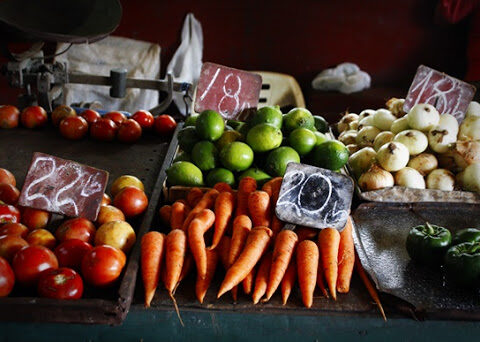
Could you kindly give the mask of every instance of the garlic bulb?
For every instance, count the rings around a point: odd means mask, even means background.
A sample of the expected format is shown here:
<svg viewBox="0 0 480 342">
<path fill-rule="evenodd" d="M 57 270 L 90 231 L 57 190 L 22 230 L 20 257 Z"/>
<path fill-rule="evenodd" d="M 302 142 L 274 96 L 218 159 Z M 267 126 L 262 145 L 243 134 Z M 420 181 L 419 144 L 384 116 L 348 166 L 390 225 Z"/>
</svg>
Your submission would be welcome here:
<svg viewBox="0 0 480 342">
<path fill-rule="evenodd" d="M 387 101 L 386 105 L 387 107 L 392 113 L 394 115 L 398 118 L 402 117 L 406 114 L 403 110 L 403 106 L 405 101 L 405 99 L 392 98 Z"/>
<path fill-rule="evenodd" d="M 358 120 L 360 121 L 365 118 L 374 115 L 376 111 L 372 109 L 367 109 L 360 112 Z"/>
<path fill-rule="evenodd" d="M 362 190 L 367 191 L 382 189 L 388 187 L 392 187 L 394 184 L 394 179 L 391 173 L 383 169 L 376 164 L 373 164 L 369 170 L 361 175 L 358 181 L 359 185 Z"/>
<path fill-rule="evenodd" d="M 425 176 L 438 167 L 438 163 L 437 159 L 433 154 L 427 153 L 422 153 L 414 157 L 409 161 L 407 166 L 416 170 L 423 176 Z"/>
<path fill-rule="evenodd" d="M 436 108 L 431 105 L 427 104 L 418 104 L 413 107 L 407 115 L 408 121 L 409 126 L 414 129 L 421 131 L 428 131 L 434 127 L 438 125 L 440 116 Z"/>
<path fill-rule="evenodd" d="M 392 141 L 394 137 L 394 135 L 392 132 L 388 131 L 384 131 L 384 132 L 379 133 L 375 138 L 373 146 L 374 150 L 377 151 L 379 150 L 381 146 Z"/>
<path fill-rule="evenodd" d="M 477 116 L 477 117 L 480 116 L 480 103 L 479 103 L 475 101 L 471 101 L 469 105 L 466 112 L 466 117 Z"/>
<path fill-rule="evenodd" d="M 345 134 L 339 136 L 338 140 L 342 142 L 345 145 L 351 144 L 355 144 L 358 133 L 357 132 L 352 130 L 353 131 L 346 131 L 344 132 Z"/>
<path fill-rule="evenodd" d="M 425 134 L 420 131 L 416 130 L 407 130 L 399 133 L 395 136 L 393 140 L 401 143 L 405 145 L 408 150 L 410 155 L 416 155 L 426 150 L 428 146 L 428 140 Z"/>
<path fill-rule="evenodd" d="M 390 128 L 390 131 L 395 134 L 396 134 L 402 131 L 409 129 L 410 127 L 408 123 L 408 117 L 406 116 L 404 116 L 400 118 L 395 120 L 392 124 Z"/>
<path fill-rule="evenodd" d="M 472 164 L 470 165 L 464 170 L 462 180 L 462 184 L 464 189 L 470 191 L 474 191 L 480 193 L 480 164 L 476 163 L 477 164 Z"/>
<path fill-rule="evenodd" d="M 409 167 L 405 167 L 398 171 L 395 175 L 395 184 L 400 186 L 409 187 L 407 188 L 425 189 L 426 185 L 425 186 L 425 181 L 423 177 L 416 169 Z"/>
<path fill-rule="evenodd" d="M 480 140 L 480 116 L 470 116 L 465 118 L 463 122 L 460 126 L 459 133 L 459 140 Z"/>
<path fill-rule="evenodd" d="M 397 119 L 389 110 L 385 109 L 378 109 L 373 116 L 373 122 L 374 126 L 378 128 L 382 131 L 384 131 L 389 130 L 393 122 Z"/>
<path fill-rule="evenodd" d="M 363 173 L 368 170 L 375 161 L 376 153 L 374 149 L 370 147 L 364 147 L 350 156 L 348 160 L 349 165 L 352 170 L 354 174 L 357 178 Z"/>
<path fill-rule="evenodd" d="M 480 141 L 459 141 L 454 144 L 454 146 L 451 151 L 452 151 L 453 156 L 455 163 L 459 169 L 464 169 L 470 165 L 476 163 L 480 163 Z"/>
<path fill-rule="evenodd" d="M 391 142 L 384 145 L 378 150 L 377 155 L 377 160 L 381 166 L 387 171 L 397 171 L 405 167 L 409 160 L 409 152 L 406 146 L 399 142 Z"/>
<path fill-rule="evenodd" d="M 337 127 L 338 132 L 340 132 L 340 133 L 348 129 L 349 129 L 349 124 L 354 121 L 358 121 L 359 120 L 359 116 L 357 114 L 353 113 L 349 113 L 342 117 L 342 119 L 338 122 Z"/>
<path fill-rule="evenodd" d="M 455 177 L 452 172 L 445 169 L 436 169 L 431 172 L 427 177 L 426 185 L 428 189 L 436 189 L 446 191 L 451 191 L 454 189 L 455 181 Z"/>
<path fill-rule="evenodd" d="M 346 145 L 347 150 L 349 151 L 349 155 L 351 155 L 360 150 L 360 147 L 358 145 L 354 144 L 350 144 Z"/>
<path fill-rule="evenodd" d="M 374 126 L 374 122 L 373 119 L 374 119 L 373 115 L 371 115 L 359 120 L 358 130 L 360 130 L 365 127 L 370 126 Z"/>
<path fill-rule="evenodd" d="M 373 146 L 374 141 L 376 137 L 380 132 L 381 131 L 377 128 L 373 126 L 366 126 L 361 129 L 358 133 L 356 137 L 356 142 L 360 147 Z"/>
</svg>

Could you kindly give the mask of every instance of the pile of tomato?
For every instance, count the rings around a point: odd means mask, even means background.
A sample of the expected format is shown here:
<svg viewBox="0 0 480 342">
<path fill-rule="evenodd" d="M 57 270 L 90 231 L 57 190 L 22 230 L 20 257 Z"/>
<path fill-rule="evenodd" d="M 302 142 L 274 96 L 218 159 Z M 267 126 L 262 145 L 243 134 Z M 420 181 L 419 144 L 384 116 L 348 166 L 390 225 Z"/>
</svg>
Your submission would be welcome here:
<svg viewBox="0 0 480 342">
<path fill-rule="evenodd" d="M 135 232 L 126 219 L 142 214 L 148 206 L 148 200 L 141 181 L 137 178 L 129 175 L 121 176 L 113 182 L 110 191 L 114 199 L 105 193 L 96 222 L 92 222 L 84 218 L 72 218 L 64 220 L 54 231 L 50 225 L 51 213 L 41 210 L 17 206 L 20 193 L 16 186 L 16 180 L 13 174 L 7 170 L 0 168 L 0 297 L 8 296 L 15 287 L 19 293 L 26 289 L 36 289 L 38 295 L 42 297 L 61 299 L 78 299 L 82 297 L 84 284 L 95 287 L 107 287 L 113 285 L 119 278 L 126 263 L 127 256 L 136 241 Z"/>
<path fill-rule="evenodd" d="M 149 112 L 145 110 L 140 110 L 136 112 L 129 118 L 119 111 L 112 111 L 102 116 L 96 111 L 89 109 L 85 110 L 78 115 L 74 109 L 65 105 L 60 105 L 51 113 L 51 121 L 54 126 L 58 127 L 61 135 L 67 139 L 76 140 L 82 139 L 89 133 L 92 138 L 103 141 L 112 141 L 116 139 L 122 142 L 129 143 L 137 141 L 142 135 L 144 131 L 151 131 L 162 136 L 170 136 L 177 125 L 175 119 L 168 115 L 160 115 L 155 117 Z M 32 106 L 25 108 L 21 113 L 15 106 L 9 105 L 0 106 L 0 128 L 13 128 L 18 127 L 19 123 L 23 126 L 31 129 L 43 127 L 48 123 L 48 116 L 46 111 L 40 106 Z"/>
</svg>

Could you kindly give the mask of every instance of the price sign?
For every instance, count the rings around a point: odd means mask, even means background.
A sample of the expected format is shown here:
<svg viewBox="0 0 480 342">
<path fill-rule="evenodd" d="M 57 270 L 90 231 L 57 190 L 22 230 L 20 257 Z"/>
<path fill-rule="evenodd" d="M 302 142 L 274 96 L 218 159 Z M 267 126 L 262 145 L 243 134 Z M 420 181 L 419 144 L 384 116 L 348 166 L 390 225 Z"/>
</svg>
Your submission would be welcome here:
<svg viewBox="0 0 480 342">
<path fill-rule="evenodd" d="M 278 200 L 276 204 L 276 215 L 280 220 L 298 225 L 321 229 L 329 227 L 341 230 L 345 227 L 350 211 L 354 188 L 352 178 L 329 170 L 297 163 L 289 163 L 284 176 L 281 187 Z"/>
<path fill-rule="evenodd" d="M 93 221 L 96 220 L 108 179 L 108 172 L 67 160 L 58 158 L 44 153 L 35 152 L 25 180 L 19 200 L 19 205 L 61 214 L 72 217 L 83 217 Z"/>
<path fill-rule="evenodd" d="M 196 92 L 195 105 L 195 111 L 199 113 L 205 110 L 213 110 L 218 111 L 225 119 L 242 119 L 247 118 L 250 114 L 256 110 L 258 104 L 260 92 L 262 84 L 262 79 L 260 75 L 208 62 L 203 64 Z"/>
<path fill-rule="evenodd" d="M 459 123 L 462 122 L 469 104 L 473 99 L 476 89 L 474 86 L 450 76 L 420 64 L 417 70 L 416 74 L 408 92 L 404 105 L 404 111 L 408 113 L 412 107 L 419 103 L 427 103 L 432 105 L 438 110 L 440 114 L 450 114 L 454 116 Z"/>
</svg>

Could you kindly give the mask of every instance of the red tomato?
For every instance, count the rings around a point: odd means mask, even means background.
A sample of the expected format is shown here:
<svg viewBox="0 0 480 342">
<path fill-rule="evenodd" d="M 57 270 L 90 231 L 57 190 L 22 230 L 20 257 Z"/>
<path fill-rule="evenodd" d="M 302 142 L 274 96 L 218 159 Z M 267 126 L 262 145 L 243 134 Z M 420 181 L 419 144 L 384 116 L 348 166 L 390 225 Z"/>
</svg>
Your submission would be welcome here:
<svg viewBox="0 0 480 342">
<path fill-rule="evenodd" d="M 53 111 L 51 115 L 51 120 L 54 126 L 58 127 L 60 125 L 61 121 L 67 118 L 72 117 L 76 117 L 77 115 L 76 111 L 72 108 L 66 105 L 61 105 L 56 107 Z"/>
<path fill-rule="evenodd" d="M 92 243 L 96 232 L 96 228 L 92 222 L 84 218 L 74 218 L 65 221 L 56 229 L 55 235 L 58 241 L 61 242 L 72 239 L 78 239 L 85 242 Z"/>
<path fill-rule="evenodd" d="M 104 118 L 107 118 L 112 120 L 118 126 L 120 126 L 123 122 L 127 120 L 126 116 L 122 113 L 117 111 L 113 111 L 104 115 Z"/>
<path fill-rule="evenodd" d="M 14 286 L 15 280 L 14 273 L 11 267 L 8 262 L 4 258 L 0 257 L 0 297 L 5 297 L 9 295 L 12 290 Z"/>
<path fill-rule="evenodd" d="M 20 120 L 23 126 L 27 128 L 36 128 L 44 126 L 48 120 L 46 111 L 42 107 L 38 106 L 32 106 L 25 108 L 22 112 L 20 116 Z"/>
<path fill-rule="evenodd" d="M 14 235 L 19 236 L 23 238 L 25 238 L 29 232 L 29 229 L 24 225 L 20 223 L 9 223 L 0 227 L 0 236 L 7 235 Z"/>
<path fill-rule="evenodd" d="M 167 136 L 172 135 L 175 129 L 177 124 L 174 118 L 168 115 L 159 115 L 159 116 L 155 118 L 154 124 L 154 128 L 155 132 L 161 135 L 165 135 Z"/>
<path fill-rule="evenodd" d="M 10 184 L 4 183 L 0 183 L 0 200 L 8 204 L 10 204 L 15 205 L 18 201 L 18 199 L 20 195 L 20 191 L 14 186 Z"/>
<path fill-rule="evenodd" d="M 133 114 L 132 119 L 139 123 L 143 130 L 144 129 L 151 129 L 153 126 L 154 122 L 154 118 L 152 114 L 149 111 L 145 110 L 139 110 Z"/>
<path fill-rule="evenodd" d="M 90 135 L 95 139 L 105 141 L 112 141 L 115 139 L 116 133 L 118 129 L 117 125 L 111 120 L 107 118 L 101 118 L 92 124 L 90 128 Z"/>
<path fill-rule="evenodd" d="M 111 200 L 110 196 L 108 194 L 104 193 L 102 199 L 101 206 L 105 206 L 111 204 L 112 201 Z"/>
<path fill-rule="evenodd" d="M 142 129 L 139 123 L 132 119 L 128 119 L 121 124 L 118 130 L 117 139 L 123 142 L 130 143 L 137 141 L 141 136 L 142 134 Z"/>
<path fill-rule="evenodd" d="M 56 256 L 61 267 L 69 267 L 77 270 L 81 270 L 81 264 L 82 260 L 86 253 L 92 250 L 93 246 L 88 243 L 77 239 L 71 239 L 63 242 L 55 248 L 54 252 Z"/>
<path fill-rule="evenodd" d="M 95 122 L 101 118 L 101 116 L 97 111 L 89 109 L 87 109 L 81 113 L 80 116 L 84 118 L 87 122 L 90 125 Z"/>
<path fill-rule="evenodd" d="M 28 242 L 19 236 L 13 235 L 7 235 L 3 236 L 0 236 L 0 257 L 4 257 L 7 261 L 11 262 L 17 252 L 24 247 L 28 246 Z"/>
<path fill-rule="evenodd" d="M 43 210 L 23 207 L 22 210 L 22 215 L 21 222 L 25 225 L 31 230 L 39 229 L 44 228 L 48 225 L 51 215 L 49 212 Z"/>
<path fill-rule="evenodd" d="M 58 261 L 54 253 L 45 247 L 41 246 L 29 246 L 23 248 L 16 253 L 13 259 L 12 264 L 16 279 L 19 284 L 26 286 L 36 285 L 40 275 L 44 271 L 51 268 L 56 269 L 58 268 Z"/>
<path fill-rule="evenodd" d="M 0 184 L 2 183 L 6 183 L 16 186 L 16 180 L 14 176 L 11 172 L 6 169 L 2 168 L 0 168 Z"/>
<path fill-rule="evenodd" d="M 5 105 L 0 107 L 0 128 L 14 128 L 18 126 L 19 120 L 19 114 L 20 114 L 19 110 L 15 106 L 9 105 Z"/>
<path fill-rule="evenodd" d="M 68 117 L 62 120 L 59 127 L 61 135 L 67 139 L 76 140 L 82 139 L 86 135 L 88 131 L 88 123 L 83 117 L 75 116 L 73 117 Z"/>
<path fill-rule="evenodd" d="M 145 193 L 141 190 L 136 187 L 131 186 L 127 186 L 120 191 L 115 197 L 113 202 L 114 206 L 122 211 L 126 217 L 132 217 L 140 214 L 144 212 L 148 205 L 148 199 Z"/>
<path fill-rule="evenodd" d="M 81 299 L 83 292 L 83 283 L 82 279 L 78 273 L 72 269 L 63 267 L 56 269 L 50 269 L 42 272 L 39 278 L 37 288 L 38 294 L 42 297 L 66 300 L 70 300 Z"/>
<path fill-rule="evenodd" d="M 5 204 L 0 204 L 0 225 L 8 223 L 16 223 L 20 222 L 21 214 L 20 216 L 20 211 L 15 207 L 11 205 Z"/>
<path fill-rule="evenodd" d="M 107 286 L 113 284 L 119 277 L 126 262 L 126 256 L 121 250 L 107 245 L 103 245 L 92 248 L 92 250 L 85 255 L 82 261 L 82 273 L 86 282 L 95 286 Z"/>
<path fill-rule="evenodd" d="M 35 229 L 28 234 L 25 240 L 30 244 L 28 245 L 38 245 L 43 246 L 51 250 L 56 246 L 56 240 L 52 233 L 49 231 L 45 229 Z"/>
</svg>

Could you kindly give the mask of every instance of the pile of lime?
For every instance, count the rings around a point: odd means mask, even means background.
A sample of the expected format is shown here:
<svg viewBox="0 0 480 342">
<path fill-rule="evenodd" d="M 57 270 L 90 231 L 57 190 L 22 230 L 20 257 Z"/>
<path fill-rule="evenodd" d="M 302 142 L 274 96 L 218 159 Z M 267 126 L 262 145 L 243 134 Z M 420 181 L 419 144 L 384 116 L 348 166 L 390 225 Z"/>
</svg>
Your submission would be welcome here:
<svg viewBox="0 0 480 342">
<path fill-rule="evenodd" d="M 305 163 L 332 170 L 339 170 L 348 161 L 348 151 L 341 142 L 329 139 L 325 134 L 329 125 L 323 117 L 314 115 L 305 108 L 295 108 L 284 115 L 278 106 L 261 107 L 247 122 L 228 120 L 226 123 L 219 113 L 209 109 L 197 115 L 188 117 L 185 122 L 185 127 L 177 133 L 180 150 L 167 173 L 167 184 L 172 185 L 199 186 L 212 186 L 220 181 L 235 186 L 241 178 L 248 176 L 255 178 L 260 185 L 274 177 L 283 176 L 289 162 Z"/>
</svg>

